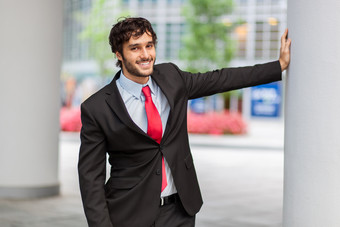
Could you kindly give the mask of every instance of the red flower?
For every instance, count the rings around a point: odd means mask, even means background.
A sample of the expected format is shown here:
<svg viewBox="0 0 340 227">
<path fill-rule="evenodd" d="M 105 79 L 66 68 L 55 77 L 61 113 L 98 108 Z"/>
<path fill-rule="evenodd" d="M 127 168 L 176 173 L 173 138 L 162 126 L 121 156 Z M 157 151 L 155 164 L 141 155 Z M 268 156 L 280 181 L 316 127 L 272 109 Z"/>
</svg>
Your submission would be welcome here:
<svg viewBox="0 0 340 227">
<path fill-rule="evenodd" d="M 188 132 L 198 134 L 211 134 L 215 135 L 230 134 L 242 134 L 246 133 L 247 126 L 242 117 L 240 113 L 231 113 L 227 110 L 223 112 L 211 112 L 203 114 L 198 114 L 188 111 Z M 63 107 L 60 111 L 60 126 L 62 131 L 72 131 L 79 132 L 82 126 L 80 116 L 80 107 L 69 108 Z"/>
<path fill-rule="evenodd" d="M 242 134 L 246 133 L 246 124 L 243 120 L 241 114 L 237 113 L 229 113 L 229 111 L 225 111 L 220 113 L 218 112 L 211 112 L 203 114 L 197 114 L 190 111 L 188 113 L 188 133 L 209 134 L 213 134 L 217 135 L 226 134 Z"/>
<path fill-rule="evenodd" d="M 79 132 L 81 128 L 82 124 L 81 123 L 80 112 L 80 108 L 78 107 L 71 108 L 63 107 L 60 111 L 60 126 L 62 131 L 70 131 Z"/>
</svg>

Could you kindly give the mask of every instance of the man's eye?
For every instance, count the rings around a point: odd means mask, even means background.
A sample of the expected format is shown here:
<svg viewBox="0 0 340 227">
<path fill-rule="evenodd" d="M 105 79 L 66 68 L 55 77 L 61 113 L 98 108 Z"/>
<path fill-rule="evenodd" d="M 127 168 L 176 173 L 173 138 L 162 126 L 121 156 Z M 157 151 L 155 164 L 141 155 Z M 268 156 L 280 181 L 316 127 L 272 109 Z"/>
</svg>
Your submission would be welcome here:
<svg viewBox="0 0 340 227">
<path fill-rule="evenodd" d="M 130 49 L 133 51 L 137 50 L 137 48 L 135 47 Z"/>
</svg>

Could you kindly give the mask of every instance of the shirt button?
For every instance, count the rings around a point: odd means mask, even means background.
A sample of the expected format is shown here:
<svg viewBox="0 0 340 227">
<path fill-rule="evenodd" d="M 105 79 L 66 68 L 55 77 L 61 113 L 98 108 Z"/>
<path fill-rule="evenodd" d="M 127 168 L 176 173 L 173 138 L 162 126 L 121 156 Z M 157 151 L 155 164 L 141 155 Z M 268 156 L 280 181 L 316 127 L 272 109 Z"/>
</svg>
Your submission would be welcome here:
<svg viewBox="0 0 340 227">
<path fill-rule="evenodd" d="M 156 175 L 160 175 L 161 174 L 161 170 L 159 169 L 156 170 Z"/>
</svg>

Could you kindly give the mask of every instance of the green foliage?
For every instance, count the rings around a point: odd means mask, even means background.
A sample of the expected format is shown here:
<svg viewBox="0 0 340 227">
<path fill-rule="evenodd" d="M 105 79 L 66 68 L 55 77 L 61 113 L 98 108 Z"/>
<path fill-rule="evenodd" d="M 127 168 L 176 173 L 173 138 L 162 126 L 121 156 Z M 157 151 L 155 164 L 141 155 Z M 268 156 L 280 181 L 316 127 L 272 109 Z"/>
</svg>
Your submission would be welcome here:
<svg viewBox="0 0 340 227">
<path fill-rule="evenodd" d="M 107 62 L 113 59 L 113 54 L 110 47 L 108 38 L 109 36 L 110 30 L 113 24 L 116 23 L 118 18 L 129 15 L 127 11 L 119 10 L 119 14 L 115 13 L 116 8 L 123 9 L 120 5 L 120 0 L 94 0 L 91 10 L 89 15 L 80 15 L 80 19 L 83 21 L 87 21 L 85 27 L 83 31 L 80 35 L 80 39 L 84 40 L 88 40 L 90 43 L 90 47 L 89 51 L 92 58 L 96 60 L 99 68 L 99 72 L 100 76 L 112 76 L 112 74 L 114 67 L 113 65 L 107 66 Z"/>
<path fill-rule="evenodd" d="M 188 0 L 188 4 L 183 9 L 183 13 L 186 19 L 188 28 L 188 32 L 183 41 L 184 43 L 184 47 L 181 51 L 180 58 L 186 62 L 186 70 L 193 72 L 202 72 L 227 66 L 233 56 L 234 50 L 234 44 L 230 37 L 231 26 L 227 26 L 223 23 L 222 16 L 231 13 L 233 6 L 233 0 Z"/>
</svg>

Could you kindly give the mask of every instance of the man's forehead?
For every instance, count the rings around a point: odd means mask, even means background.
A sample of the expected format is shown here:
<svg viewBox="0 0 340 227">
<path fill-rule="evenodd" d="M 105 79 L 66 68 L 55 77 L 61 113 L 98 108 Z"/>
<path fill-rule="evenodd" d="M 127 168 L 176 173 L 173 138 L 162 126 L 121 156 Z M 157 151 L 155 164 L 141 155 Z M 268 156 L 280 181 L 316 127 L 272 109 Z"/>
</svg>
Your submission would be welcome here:
<svg viewBox="0 0 340 227">
<path fill-rule="evenodd" d="M 129 44 L 146 43 L 153 42 L 153 38 L 152 37 L 149 33 L 146 32 L 141 35 L 139 36 L 132 35 L 128 41 L 127 40 L 126 44 L 131 45 Z"/>
</svg>

